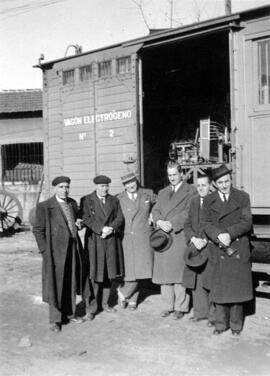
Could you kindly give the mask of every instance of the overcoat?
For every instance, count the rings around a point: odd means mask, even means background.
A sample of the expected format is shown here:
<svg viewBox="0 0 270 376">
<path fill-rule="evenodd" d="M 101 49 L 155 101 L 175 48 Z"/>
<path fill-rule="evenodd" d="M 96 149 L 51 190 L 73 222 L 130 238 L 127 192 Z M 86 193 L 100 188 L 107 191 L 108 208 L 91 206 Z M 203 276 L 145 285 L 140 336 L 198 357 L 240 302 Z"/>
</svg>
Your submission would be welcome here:
<svg viewBox="0 0 270 376">
<path fill-rule="evenodd" d="M 105 265 L 107 268 L 107 272 L 110 279 L 123 275 L 124 269 L 120 230 L 122 229 L 124 223 L 124 219 L 118 199 L 111 195 L 107 195 L 105 205 L 102 204 L 101 200 L 97 197 L 96 192 L 90 194 L 85 196 L 81 199 L 81 211 L 83 223 L 86 227 L 85 238 L 85 247 L 89 253 L 89 262 L 90 266 L 89 277 L 97 282 L 104 282 Z M 104 226 L 113 226 L 114 232 L 105 239 L 100 238 Z"/>
<path fill-rule="evenodd" d="M 49 199 L 38 204 L 36 210 L 36 216 L 35 223 L 33 227 L 33 232 L 37 242 L 39 250 L 42 255 L 43 260 L 42 267 L 42 291 L 43 301 L 55 306 L 61 310 L 61 300 L 63 289 L 63 282 L 68 249 L 70 245 L 71 232 L 70 232 L 66 218 L 61 209 L 60 205 L 57 201 L 55 195 Z M 73 247 L 75 254 L 73 254 L 70 273 L 72 280 L 71 293 L 73 302 L 76 292 L 82 294 L 86 282 L 83 276 L 83 252 L 78 234 L 77 234 L 76 247 Z M 71 209 L 76 220 L 78 213 L 77 203 L 72 199 L 68 197 L 67 201 Z"/>
<path fill-rule="evenodd" d="M 202 229 L 201 214 L 202 210 L 200 202 L 200 196 L 198 195 L 192 199 L 191 202 L 189 211 L 188 216 L 185 222 L 184 227 L 184 232 L 187 246 L 188 245 L 192 237 L 207 238 Z M 184 269 L 183 280 L 183 286 L 187 288 L 194 289 L 196 284 L 196 279 L 197 273 L 200 273 L 203 279 L 206 269 L 206 264 L 205 264 L 197 268 L 193 268 L 185 265 Z"/>
<path fill-rule="evenodd" d="M 150 245 L 149 239 L 152 229 L 149 223 L 149 216 L 154 203 L 155 203 L 155 196 L 152 190 L 143 188 L 139 188 L 137 192 L 137 196 L 135 201 L 132 201 L 128 196 L 126 191 L 120 193 L 118 197 L 124 217 L 125 223 L 123 240 L 123 244 L 125 272 L 125 281 L 134 281 L 137 279 L 141 279 L 152 278 L 153 260 L 153 251 Z"/>
<path fill-rule="evenodd" d="M 204 223 L 204 230 L 211 241 L 208 248 L 208 262 L 207 267 L 209 275 L 208 282 L 209 286 L 205 286 L 210 289 L 213 302 L 221 304 L 230 303 L 240 303 L 246 301 L 251 300 L 253 296 L 251 267 L 250 256 L 250 248 L 248 234 L 252 227 L 252 217 L 251 213 L 249 195 L 242 191 L 232 188 L 227 203 L 222 202 L 217 190 L 205 198 L 202 213 L 202 219 Z M 217 244 L 217 238 L 219 234 L 224 232 L 229 233 L 232 241 L 230 245 L 238 251 L 229 257 Z"/>
<path fill-rule="evenodd" d="M 171 191 L 171 186 L 167 186 L 158 193 L 157 202 L 153 209 L 153 218 L 155 223 L 159 220 L 166 220 L 171 222 L 173 228 L 171 232 L 173 239 L 171 247 L 163 253 L 155 252 L 154 253 L 153 282 L 159 284 L 182 283 L 183 273 L 185 263 L 183 257 L 186 247 L 184 232 L 184 224 L 187 217 L 191 199 L 197 192 L 194 186 L 190 185 L 183 181 L 180 187 L 170 199 Z"/>
</svg>

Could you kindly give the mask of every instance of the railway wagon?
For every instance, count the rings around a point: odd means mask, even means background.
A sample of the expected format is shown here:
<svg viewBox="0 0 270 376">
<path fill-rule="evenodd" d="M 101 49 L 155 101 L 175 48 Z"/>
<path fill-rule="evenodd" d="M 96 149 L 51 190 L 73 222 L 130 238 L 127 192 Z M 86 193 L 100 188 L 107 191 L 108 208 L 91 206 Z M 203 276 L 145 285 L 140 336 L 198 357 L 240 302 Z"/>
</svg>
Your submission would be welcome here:
<svg viewBox="0 0 270 376">
<path fill-rule="evenodd" d="M 270 236 L 270 160 L 269 156 L 270 132 L 270 5 L 235 14 L 159 32 L 140 38 L 84 53 L 79 50 L 77 54 L 52 61 L 40 62 L 38 66 L 43 72 L 44 159 L 46 197 L 51 194 L 50 182 L 55 175 L 68 174 L 72 180 L 71 195 L 77 199 L 93 190 L 92 178 L 97 174 L 107 174 L 112 178 L 111 193 L 117 193 L 122 189 L 120 176 L 128 171 L 135 171 L 143 185 L 157 190 L 165 185 L 164 164 L 169 155 L 181 160 L 186 179 L 195 179 L 198 172 L 223 163 L 232 166 L 234 185 L 250 193 L 256 237 L 266 238 Z"/>
</svg>

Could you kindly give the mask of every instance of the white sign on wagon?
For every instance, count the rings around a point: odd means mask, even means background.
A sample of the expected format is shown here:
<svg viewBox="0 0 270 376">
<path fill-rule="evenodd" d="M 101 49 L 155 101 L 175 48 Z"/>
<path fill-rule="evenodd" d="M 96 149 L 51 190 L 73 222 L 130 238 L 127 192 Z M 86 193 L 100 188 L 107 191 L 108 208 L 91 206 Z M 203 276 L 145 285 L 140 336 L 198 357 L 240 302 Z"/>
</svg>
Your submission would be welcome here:
<svg viewBox="0 0 270 376">
<path fill-rule="evenodd" d="M 129 110 L 120 110 L 118 111 L 114 110 L 109 112 L 93 115 L 87 115 L 85 116 L 68 118 L 64 119 L 64 127 L 71 126 L 84 125 L 93 124 L 94 122 L 98 123 L 102 122 L 119 120 L 130 119 L 132 116 L 132 110 L 127 109 Z"/>
</svg>

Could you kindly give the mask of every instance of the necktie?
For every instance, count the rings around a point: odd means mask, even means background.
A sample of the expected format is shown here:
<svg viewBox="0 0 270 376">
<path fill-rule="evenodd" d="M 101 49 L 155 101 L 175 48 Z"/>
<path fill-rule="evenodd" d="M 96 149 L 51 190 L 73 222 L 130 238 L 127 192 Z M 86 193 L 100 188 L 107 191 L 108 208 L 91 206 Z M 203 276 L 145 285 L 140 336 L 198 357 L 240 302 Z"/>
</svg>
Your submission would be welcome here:
<svg viewBox="0 0 270 376">
<path fill-rule="evenodd" d="M 223 195 L 223 202 L 226 203 L 227 201 L 226 195 L 224 193 Z"/>
<path fill-rule="evenodd" d="M 135 201 L 136 200 L 135 193 L 131 193 L 131 197 L 132 201 Z"/>
<path fill-rule="evenodd" d="M 68 223 L 68 226 L 70 230 L 73 237 L 76 237 L 76 231 L 75 220 L 71 208 L 68 203 L 64 201 L 60 203 L 61 207 L 66 218 Z"/>
<path fill-rule="evenodd" d="M 101 197 L 100 199 L 103 205 L 105 205 L 106 199 L 105 201 L 105 197 Z"/>
<path fill-rule="evenodd" d="M 203 200 L 204 200 L 201 196 L 200 201 L 200 206 L 202 209 L 203 204 Z"/>
<path fill-rule="evenodd" d="M 175 188 L 176 187 L 172 186 L 172 189 L 169 196 L 170 200 L 172 198 L 175 192 Z"/>
</svg>

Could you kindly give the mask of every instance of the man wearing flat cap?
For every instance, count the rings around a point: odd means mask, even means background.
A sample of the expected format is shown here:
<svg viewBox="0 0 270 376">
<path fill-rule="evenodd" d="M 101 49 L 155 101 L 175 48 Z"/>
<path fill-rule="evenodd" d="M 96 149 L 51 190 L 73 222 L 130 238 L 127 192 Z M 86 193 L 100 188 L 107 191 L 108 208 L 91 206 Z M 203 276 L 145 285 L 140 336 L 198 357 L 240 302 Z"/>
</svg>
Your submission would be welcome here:
<svg viewBox="0 0 270 376">
<path fill-rule="evenodd" d="M 124 219 L 119 202 L 117 198 L 109 194 L 109 185 L 112 181 L 109 177 L 102 175 L 98 175 L 93 179 L 96 189 L 91 194 L 84 196 L 81 200 L 81 211 L 83 223 L 86 227 L 85 238 L 85 246 L 89 254 L 89 277 L 92 283 L 94 297 L 89 304 L 86 301 L 86 306 L 87 314 L 90 319 L 100 310 L 107 312 L 115 312 L 115 309 L 109 305 L 109 299 L 111 288 L 111 281 L 117 277 L 123 275 L 123 260 L 120 233 L 124 223 Z"/>
<path fill-rule="evenodd" d="M 173 319 L 181 319 L 189 309 L 189 297 L 184 286 L 182 285 L 183 273 L 185 263 L 183 258 L 186 247 L 184 232 L 184 224 L 187 217 L 190 204 L 192 198 L 196 193 L 196 188 L 182 180 L 182 173 L 181 166 L 175 161 L 169 161 L 167 165 L 167 172 L 170 185 L 161 190 L 158 194 L 157 202 L 152 211 L 154 223 L 163 231 L 171 234 L 173 240 L 171 245 L 165 252 L 154 252 L 153 282 L 161 285 L 161 296 L 163 303 L 163 310 L 160 317 L 167 317 L 173 312 Z"/>
<path fill-rule="evenodd" d="M 216 317 L 214 334 L 218 335 L 230 328 L 233 335 L 238 336 L 243 328 L 243 304 L 253 298 L 252 279 L 250 257 L 250 249 L 248 235 L 252 227 L 252 217 L 251 213 L 249 195 L 244 192 L 232 187 L 231 170 L 228 169 L 226 165 L 222 165 L 212 171 L 212 177 L 215 183 L 217 190 L 205 198 L 202 213 L 202 220 L 204 224 L 204 231 L 211 241 L 208 248 L 208 261 L 207 268 L 209 268 L 211 278 L 210 283 L 211 297 L 216 309 L 215 315 Z"/>
<path fill-rule="evenodd" d="M 205 277 L 207 258 L 207 251 L 206 247 L 208 242 L 207 237 L 203 232 L 201 217 L 203 202 L 206 196 L 210 194 L 211 182 L 209 176 L 205 175 L 200 175 L 197 179 L 197 187 L 198 195 L 192 199 L 188 215 L 184 225 L 184 230 L 186 241 L 188 247 L 184 256 L 187 259 L 183 277 L 183 286 L 192 290 L 193 315 L 190 319 L 191 321 L 196 322 L 208 319 L 208 326 L 213 326 L 214 321 L 213 306 L 210 302 L 209 290 L 205 289 L 203 281 Z"/>
<path fill-rule="evenodd" d="M 121 180 L 124 186 L 125 190 L 120 193 L 118 197 L 125 220 L 123 243 L 125 274 L 124 283 L 122 287 L 118 288 L 118 298 L 119 304 L 123 309 L 127 306 L 129 310 L 133 311 L 137 308 L 137 304 L 139 293 L 139 285 L 141 280 L 152 278 L 153 258 L 153 252 L 149 241 L 149 237 L 151 232 L 150 221 L 150 216 L 152 208 L 155 203 L 156 196 L 151 189 L 141 188 L 135 174 L 131 172 L 122 176 Z"/>
<path fill-rule="evenodd" d="M 78 208 L 76 202 L 72 199 L 68 197 L 70 186 L 70 178 L 66 176 L 58 176 L 52 182 L 54 189 L 55 195 L 47 200 L 38 204 L 36 210 L 36 218 L 33 228 L 33 232 L 43 259 L 42 276 L 42 286 L 43 300 L 49 304 L 49 313 L 50 329 L 56 333 L 61 331 L 62 323 L 69 319 L 80 324 L 83 320 L 75 317 L 76 299 L 76 292 L 82 293 L 83 286 L 85 281 L 82 280 L 82 256 L 79 238 L 77 234 L 77 226 L 80 227 L 78 216 Z"/>
</svg>

